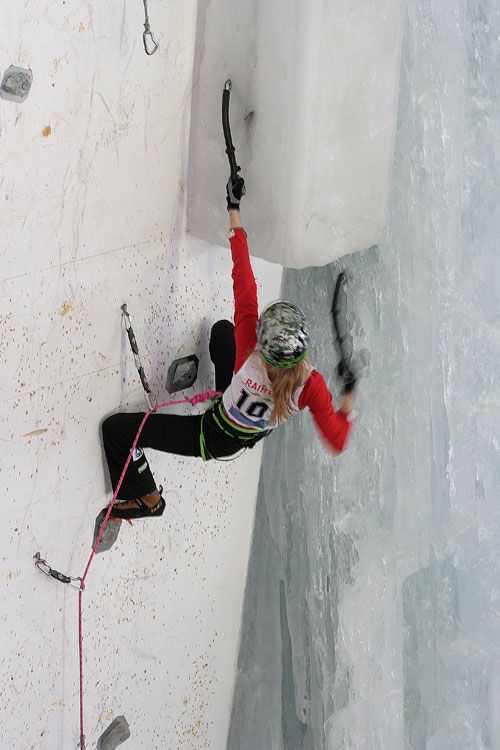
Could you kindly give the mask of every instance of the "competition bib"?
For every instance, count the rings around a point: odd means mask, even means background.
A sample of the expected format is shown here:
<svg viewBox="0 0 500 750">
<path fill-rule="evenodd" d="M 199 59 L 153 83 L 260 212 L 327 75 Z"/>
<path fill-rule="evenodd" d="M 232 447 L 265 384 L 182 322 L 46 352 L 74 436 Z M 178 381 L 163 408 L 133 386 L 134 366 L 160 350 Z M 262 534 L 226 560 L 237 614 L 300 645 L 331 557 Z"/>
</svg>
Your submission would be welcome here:
<svg viewBox="0 0 500 750">
<path fill-rule="evenodd" d="M 222 398 L 225 411 L 230 418 L 237 424 L 246 428 L 262 430 L 269 430 L 278 427 L 277 419 L 272 423 L 268 423 L 274 407 L 271 384 L 263 360 L 257 352 L 253 352 L 244 363 L 238 372 L 234 374 L 230 385 L 224 393 Z M 298 399 L 303 387 L 294 392 L 293 405 L 294 409 L 298 411 Z"/>
</svg>

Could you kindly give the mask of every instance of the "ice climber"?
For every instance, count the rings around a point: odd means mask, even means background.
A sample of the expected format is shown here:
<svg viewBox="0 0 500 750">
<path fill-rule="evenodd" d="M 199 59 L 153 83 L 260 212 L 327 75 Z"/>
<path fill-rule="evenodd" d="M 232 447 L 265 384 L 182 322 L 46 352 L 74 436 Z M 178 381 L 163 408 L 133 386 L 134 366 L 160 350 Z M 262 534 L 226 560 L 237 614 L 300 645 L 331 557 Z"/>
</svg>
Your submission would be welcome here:
<svg viewBox="0 0 500 750">
<path fill-rule="evenodd" d="M 343 396 L 338 412 L 334 408 L 331 395 L 322 376 L 307 358 L 309 338 L 306 320 L 300 309 L 290 301 L 279 300 L 268 305 L 259 316 L 256 285 L 250 262 L 246 234 L 241 225 L 239 209 L 241 198 L 245 191 L 244 179 L 240 176 L 227 183 L 227 204 L 230 222 L 229 238 L 233 262 L 234 324 L 226 320 L 217 321 L 211 329 L 209 351 L 215 370 L 216 389 L 222 393 L 203 414 L 191 416 L 152 413 L 147 420 L 140 436 L 140 447 L 136 448 L 117 497 L 121 501 L 113 506 L 112 515 L 117 518 L 161 517 L 166 504 L 155 482 L 143 449 L 150 448 L 180 455 L 201 457 L 204 461 L 231 456 L 246 446 L 251 447 L 300 410 L 308 406 L 320 435 L 334 453 L 344 451 L 351 427 L 349 417 L 355 398 L 353 389 Z M 105 452 L 114 491 L 143 418 L 144 413 L 119 413 L 106 418 L 102 427 Z"/>
</svg>

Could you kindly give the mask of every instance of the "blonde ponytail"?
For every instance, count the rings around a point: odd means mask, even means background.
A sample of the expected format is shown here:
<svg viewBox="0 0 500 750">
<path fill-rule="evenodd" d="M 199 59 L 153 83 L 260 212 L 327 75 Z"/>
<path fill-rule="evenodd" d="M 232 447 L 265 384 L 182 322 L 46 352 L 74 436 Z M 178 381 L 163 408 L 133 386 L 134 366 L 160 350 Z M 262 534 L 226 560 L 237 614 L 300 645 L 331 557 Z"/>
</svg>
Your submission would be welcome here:
<svg viewBox="0 0 500 750">
<path fill-rule="evenodd" d="M 294 366 L 286 368 L 273 366 L 266 363 L 266 367 L 271 384 L 274 403 L 274 408 L 269 420 L 271 424 L 277 419 L 279 425 L 287 419 L 293 416 L 294 412 L 292 401 L 292 397 L 295 391 L 307 381 L 311 371 L 311 364 L 307 356 L 306 358 Z"/>
</svg>

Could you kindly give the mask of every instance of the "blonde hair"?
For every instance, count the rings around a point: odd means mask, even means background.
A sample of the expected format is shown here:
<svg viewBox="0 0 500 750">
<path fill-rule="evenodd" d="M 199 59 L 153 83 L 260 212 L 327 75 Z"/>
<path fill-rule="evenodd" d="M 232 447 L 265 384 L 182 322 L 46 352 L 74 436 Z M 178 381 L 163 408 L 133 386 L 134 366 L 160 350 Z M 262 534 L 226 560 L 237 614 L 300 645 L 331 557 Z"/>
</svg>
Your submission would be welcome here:
<svg viewBox="0 0 500 750">
<path fill-rule="evenodd" d="M 277 419 L 279 425 L 287 419 L 293 416 L 294 412 L 292 401 L 293 394 L 300 386 L 304 385 L 310 374 L 312 366 L 308 356 L 299 363 L 291 367 L 277 367 L 264 362 L 268 373 L 271 384 L 274 403 L 274 407 L 269 420 L 271 424 Z"/>
</svg>

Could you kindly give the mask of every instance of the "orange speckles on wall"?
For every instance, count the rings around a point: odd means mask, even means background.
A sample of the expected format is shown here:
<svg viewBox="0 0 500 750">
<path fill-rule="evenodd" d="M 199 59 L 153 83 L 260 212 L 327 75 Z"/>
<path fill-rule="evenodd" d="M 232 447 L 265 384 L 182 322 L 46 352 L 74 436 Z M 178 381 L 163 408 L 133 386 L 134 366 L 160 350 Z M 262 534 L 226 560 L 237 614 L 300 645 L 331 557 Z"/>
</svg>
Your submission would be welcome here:
<svg viewBox="0 0 500 750">
<path fill-rule="evenodd" d="M 69 311 L 73 309 L 73 308 L 69 301 L 64 301 L 59 311 L 59 315 L 62 316 L 66 315 Z"/>
<path fill-rule="evenodd" d="M 42 130 L 42 136 L 46 138 L 52 133 L 52 128 L 50 124 L 47 124 Z"/>
</svg>

